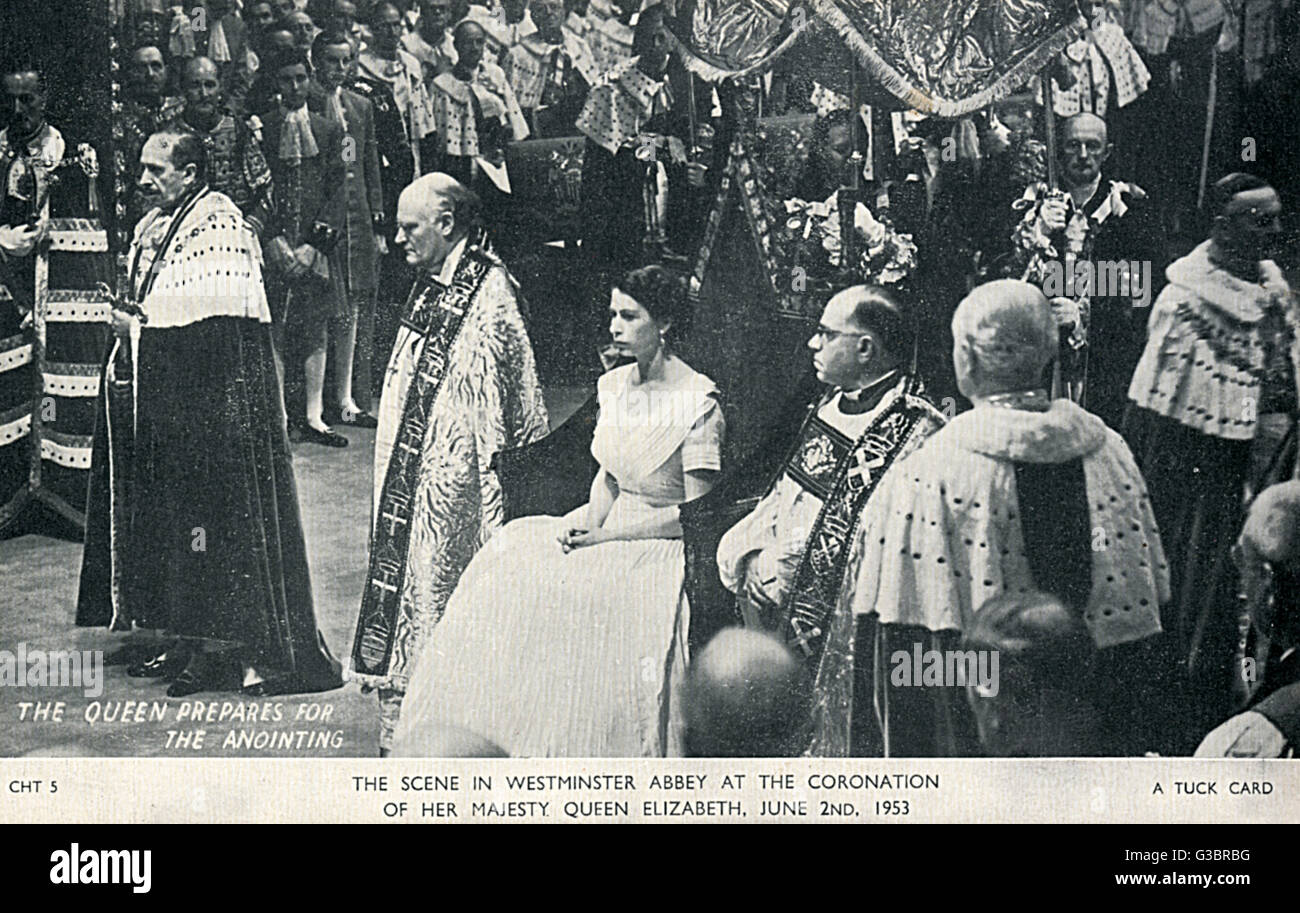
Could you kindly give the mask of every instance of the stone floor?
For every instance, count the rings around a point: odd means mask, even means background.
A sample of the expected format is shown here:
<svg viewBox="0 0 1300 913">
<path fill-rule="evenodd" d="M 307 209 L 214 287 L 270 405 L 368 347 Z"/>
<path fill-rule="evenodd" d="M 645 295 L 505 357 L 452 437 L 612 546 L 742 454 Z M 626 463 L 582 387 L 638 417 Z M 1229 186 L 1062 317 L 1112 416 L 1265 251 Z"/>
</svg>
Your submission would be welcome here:
<svg viewBox="0 0 1300 913">
<path fill-rule="evenodd" d="M 377 703 L 374 695 L 363 695 L 354 683 L 327 694 L 279 697 L 254 701 L 232 693 L 205 692 L 183 700 L 166 698 L 164 685 L 149 680 L 128 678 L 123 667 L 105 668 L 102 694 L 92 700 L 78 688 L 0 687 L 0 758 L 34 753 L 46 756 L 310 756 L 371 757 L 377 753 Z M 318 622 L 335 657 L 345 658 L 349 652 L 366 564 L 366 517 L 369 509 L 374 431 L 346 430 L 352 446 L 337 451 L 309 444 L 294 444 L 294 464 L 305 527 Z M 0 542 L 0 649 L 16 652 L 20 643 L 28 650 L 114 650 L 123 636 L 73 626 L 81 543 L 30 533 Z M 553 426 L 564 420 L 590 392 L 583 387 L 553 387 L 546 390 Z M 229 735 L 242 731 L 249 739 L 267 731 L 289 735 L 292 747 L 222 747 Z M 168 746 L 168 732 L 191 732 L 205 730 L 201 748 Z M 40 702 L 48 718 L 34 719 L 35 705 L 21 721 L 21 703 Z M 261 722 L 260 713 L 275 714 L 277 704 L 281 719 Z M 56 703 L 63 702 L 61 722 L 52 719 Z M 212 722 L 191 722 L 193 716 L 211 713 Z M 297 747 L 313 739 L 328 741 L 325 746 Z M 183 710 L 190 719 L 177 722 Z M 89 723 L 87 713 L 100 718 Z"/>
</svg>

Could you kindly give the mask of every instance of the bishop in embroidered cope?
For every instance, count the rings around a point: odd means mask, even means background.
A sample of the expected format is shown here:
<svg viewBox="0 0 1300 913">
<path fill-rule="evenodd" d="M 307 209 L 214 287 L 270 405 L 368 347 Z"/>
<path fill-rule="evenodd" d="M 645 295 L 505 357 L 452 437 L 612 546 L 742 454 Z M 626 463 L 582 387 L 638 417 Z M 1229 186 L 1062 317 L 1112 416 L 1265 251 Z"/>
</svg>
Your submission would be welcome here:
<svg viewBox="0 0 1300 913">
<path fill-rule="evenodd" d="M 501 490 L 489 463 L 497 452 L 529 443 L 547 433 L 548 422 L 528 335 L 521 316 L 517 284 L 488 244 L 486 233 L 475 225 L 477 200 L 462 184 L 440 173 L 419 178 L 398 200 L 396 240 L 418 273 L 387 369 L 379 411 L 375 450 L 374 509 L 369 568 L 352 652 L 351 677 L 380 690 L 382 751 L 389 749 L 413 663 L 428 641 L 465 566 L 502 520 Z"/>
</svg>

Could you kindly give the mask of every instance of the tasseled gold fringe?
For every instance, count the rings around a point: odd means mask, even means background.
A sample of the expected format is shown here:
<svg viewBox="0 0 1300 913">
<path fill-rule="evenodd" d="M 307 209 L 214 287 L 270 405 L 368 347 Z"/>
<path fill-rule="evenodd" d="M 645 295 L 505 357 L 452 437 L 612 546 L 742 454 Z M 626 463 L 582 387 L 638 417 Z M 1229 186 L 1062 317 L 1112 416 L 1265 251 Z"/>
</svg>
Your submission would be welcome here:
<svg viewBox="0 0 1300 913">
<path fill-rule="evenodd" d="M 956 118 L 978 110 L 1014 91 L 1028 78 L 1048 64 L 1052 58 L 1085 31 L 1087 26 L 1081 17 L 1026 56 L 987 88 L 960 100 L 936 98 L 914 85 L 893 67 L 865 40 L 849 18 L 830 0 L 808 0 L 816 13 L 839 33 L 871 77 L 881 84 L 887 91 L 912 109 L 941 118 Z"/>
<path fill-rule="evenodd" d="M 728 79 L 739 80 L 764 72 L 772 67 L 778 58 L 788 51 L 809 26 L 810 22 L 806 20 L 802 28 L 794 31 L 760 61 L 745 68 L 731 70 L 722 68 L 710 63 L 702 58 L 694 51 L 682 43 L 670 30 L 667 32 L 670 48 L 675 51 L 685 67 L 691 72 L 708 82 L 720 82 Z"/>
</svg>

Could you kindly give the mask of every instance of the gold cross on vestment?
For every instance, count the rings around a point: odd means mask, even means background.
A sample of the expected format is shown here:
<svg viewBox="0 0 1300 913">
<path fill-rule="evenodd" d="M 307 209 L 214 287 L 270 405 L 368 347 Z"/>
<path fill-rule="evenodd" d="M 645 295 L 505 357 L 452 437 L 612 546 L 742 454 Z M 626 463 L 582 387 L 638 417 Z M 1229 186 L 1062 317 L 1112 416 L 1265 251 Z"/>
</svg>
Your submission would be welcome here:
<svg viewBox="0 0 1300 913">
<path fill-rule="evenodd" d="M 386 574 L 383 579 L 372 578 L 371 582 L 371 586 L 383 590 L 395 593 L 397 592 L 397 587 L 387 581 L 388 579 Z"/>
<path fill-rule="evenodd" d="M 869 451 L 868 447 L 864 446 L 856 451 L 854 455 L 854 464 L 848 472 L 848 477 L 857 481 L 864 487 L 870 487 L 872 480 L 872 471 L 883 467 L 885 463 L 885 454 L 875 451 Z"/>
<path fill-rule="evenodd" d="M 389 535 L 394 536 L 396 524 L 406 525 L 407 520 L 393 513 L 384 512 L 381 517 L 389 521 Z"/>
<path fill-rule="evenodd" d="M 810 642 L 821 635 L 821 629 L 815 625 L 807 631 L 802 631 L 799 620 L 791 618 L 790 624 L 796 636 L 789 646 L 799 649 L 805 656 L 811 656 L 813 652 Z"/>
</svg>

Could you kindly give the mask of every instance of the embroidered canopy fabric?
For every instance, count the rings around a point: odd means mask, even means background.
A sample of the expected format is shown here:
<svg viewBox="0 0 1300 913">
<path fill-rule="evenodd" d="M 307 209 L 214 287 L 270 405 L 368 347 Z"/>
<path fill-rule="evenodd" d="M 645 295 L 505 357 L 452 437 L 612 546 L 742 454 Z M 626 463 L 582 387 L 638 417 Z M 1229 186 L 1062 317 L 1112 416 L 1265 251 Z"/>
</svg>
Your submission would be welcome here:
<svg viewBox="0 0 1300 913">
<path fill-rule="evenodd" d="M 909 108 L 944 117 L 962 116 L 1014 90 L 1077 36 L 1085 26 L 1074 0 L 809 0 L 804 4 L 783 0 L 696 0 L 681 7 L 674 35 L 690 68 L 703 77 L 712 80 L 750 75 L 770 68 L 779 55 L 814 39 L 823 52 L 794 55 L 798 67 L 825 57 L 825 43 L 836 35 L 852 52 L 870 79 Z"/>
</svg>

